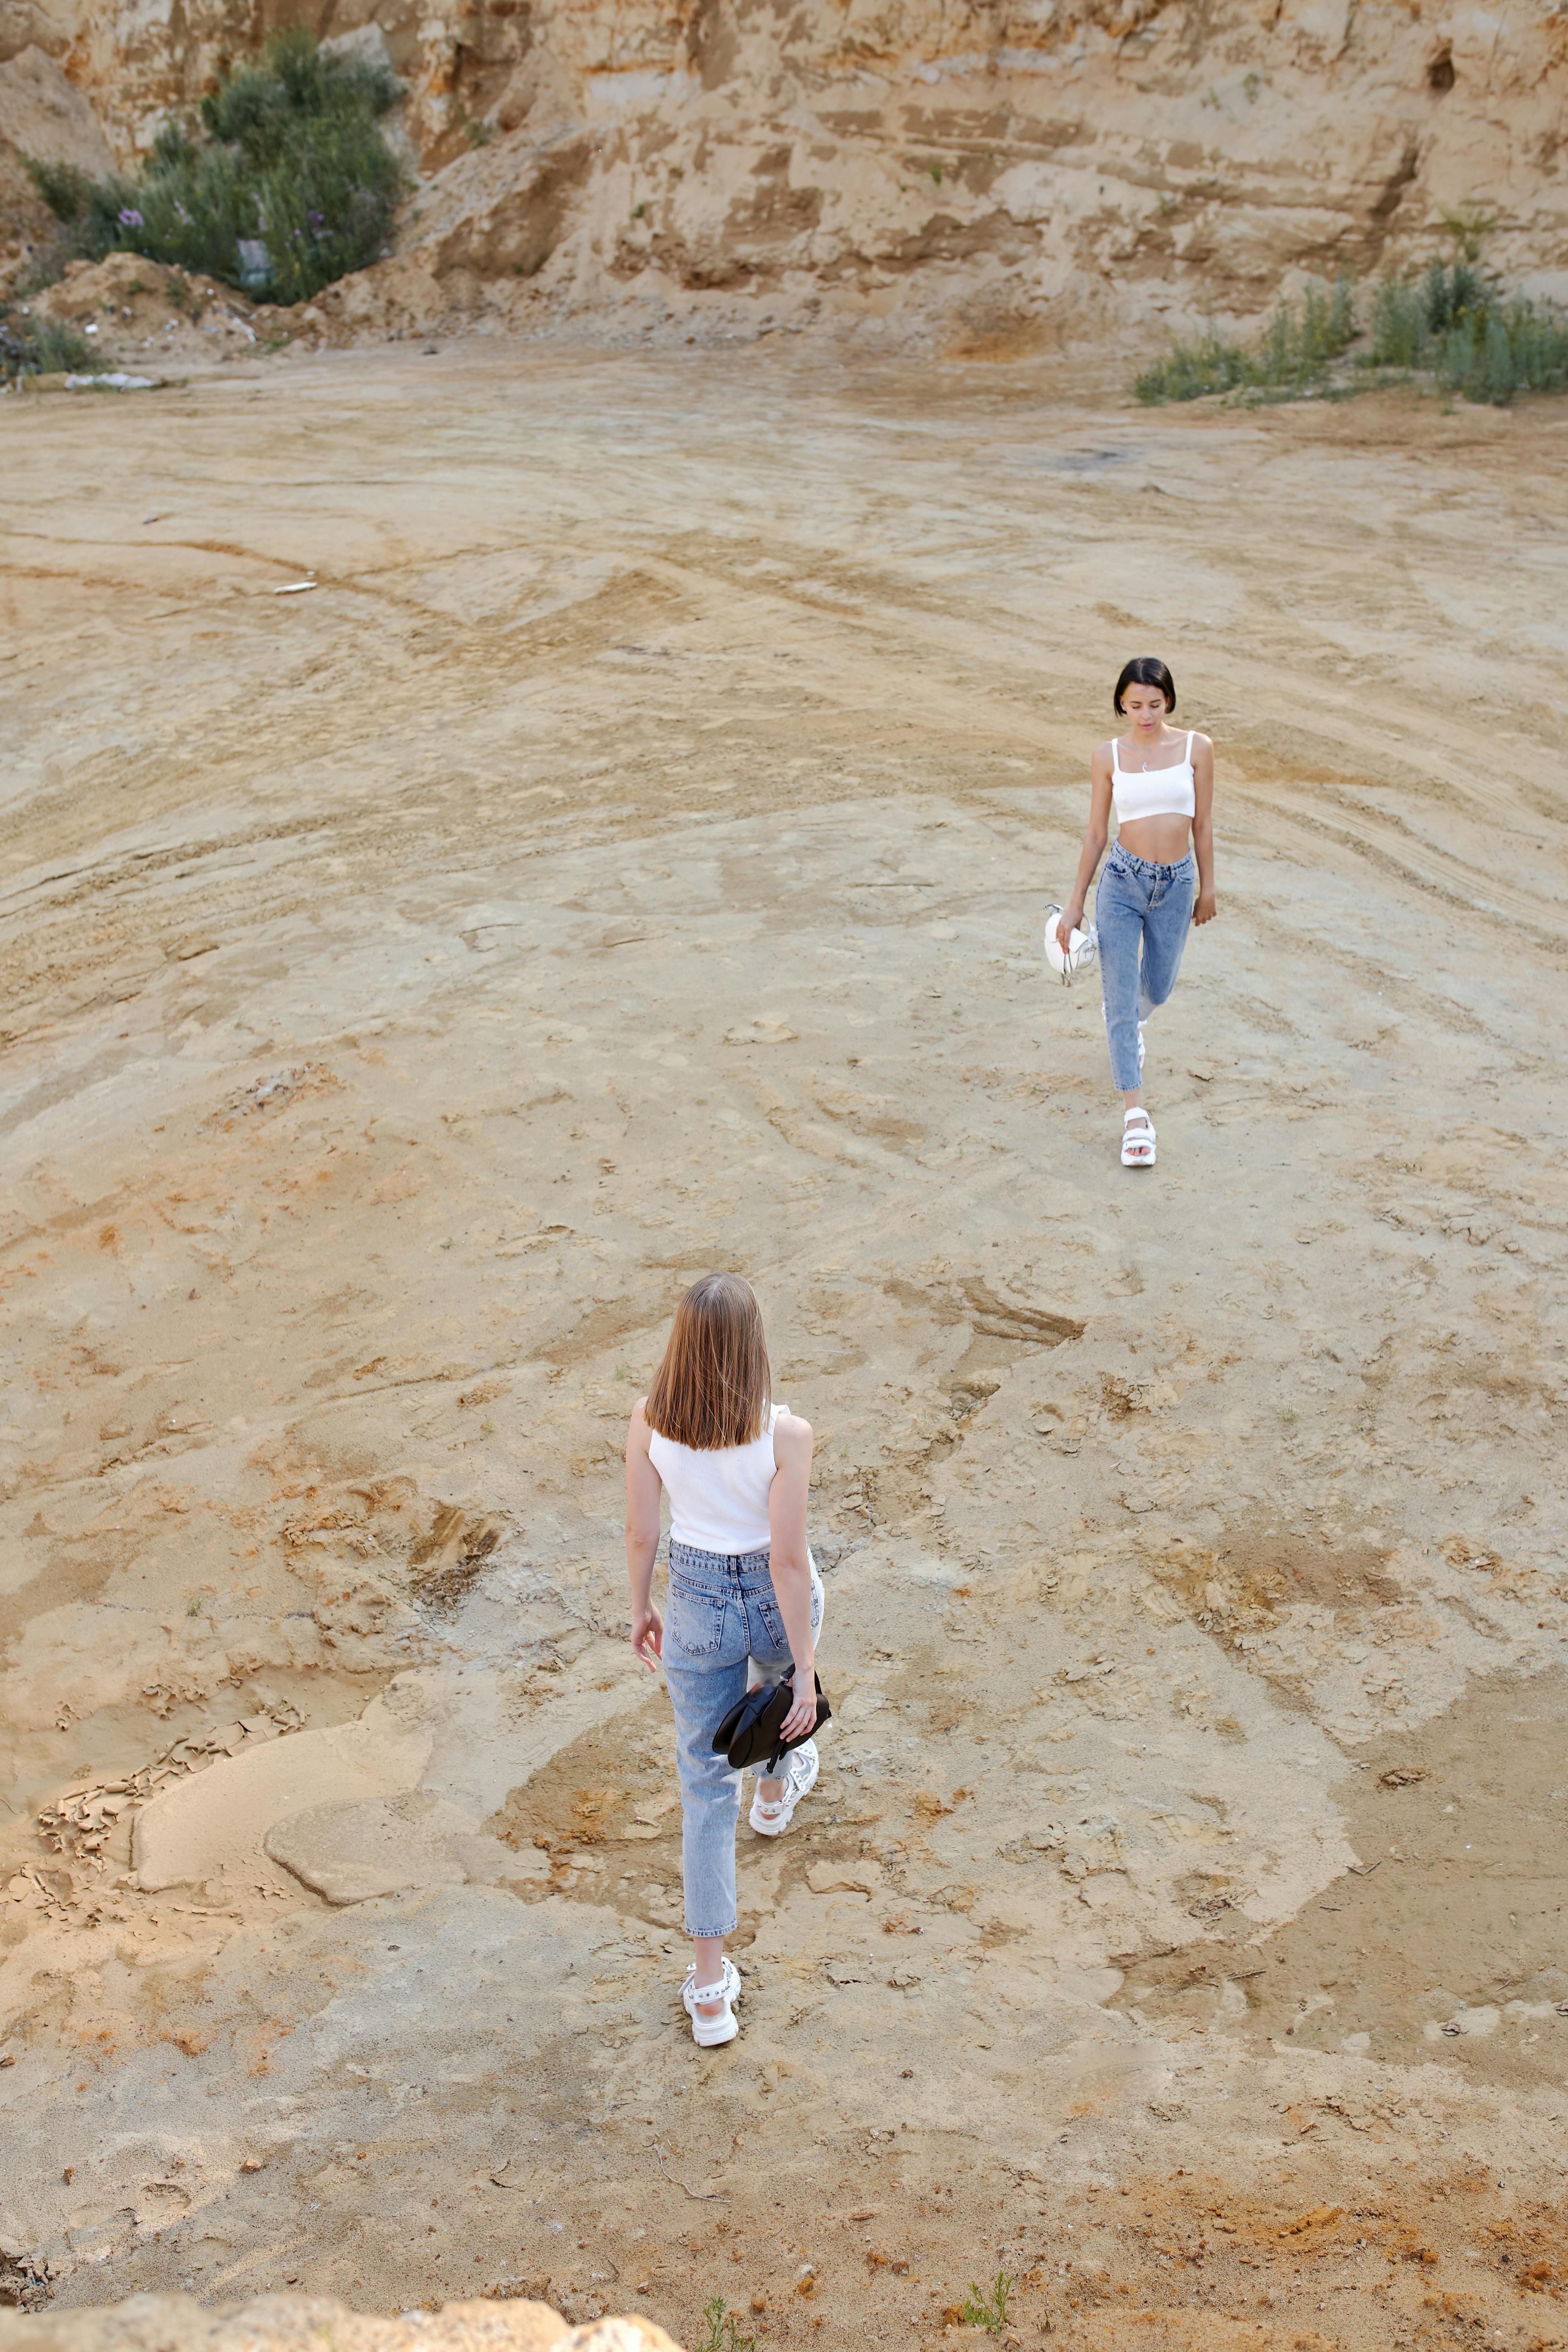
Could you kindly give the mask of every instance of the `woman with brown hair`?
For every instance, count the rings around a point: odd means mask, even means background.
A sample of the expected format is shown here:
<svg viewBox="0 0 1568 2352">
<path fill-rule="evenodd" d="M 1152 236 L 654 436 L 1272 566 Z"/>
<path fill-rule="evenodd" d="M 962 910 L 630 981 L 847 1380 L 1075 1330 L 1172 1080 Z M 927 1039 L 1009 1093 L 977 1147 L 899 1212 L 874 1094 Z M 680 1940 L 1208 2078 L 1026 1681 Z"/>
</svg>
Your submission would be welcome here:
<svg viewBox="0 0 1568 2352">
<path fill-rule="evenodd" d="M 682 1992 L 697 2043 L 710 2047 L 734 2039 L 740 1977 L 722 1945 L 737 1925 L 735 1835 L 741 1778 L 711 1746 L 714 1729 L 751 1686 L 793 1678 L 794 1702 L 779 1736 L 795 1741 L 782 1778 L 759 1777 L 749 1821 L 760 1835 L 780 1836 L 816 1778 L 815 1639 L 823 1612 L 823 1591 L 806 1544 L 806 1507 L 814 1435 L 808 1423 L 771 1402 L 771 1375 L 760 1311 L 750 1285 L 734 1274 L 714 1273 L 693 1284 L 682 1298 L 653 1389 L 633 1410 L 626 1448 L 626 1556 L 632 1602 L 631 1646 L 652 1673 L 662 1659 L 675 1711 L 682 1806 L 685 1920 L 695 1951 Z M 660 1492 L 670 1496 L 668 1623 L 652 1604 L 651 1582 L 660 1536 Z"/>
</svg>

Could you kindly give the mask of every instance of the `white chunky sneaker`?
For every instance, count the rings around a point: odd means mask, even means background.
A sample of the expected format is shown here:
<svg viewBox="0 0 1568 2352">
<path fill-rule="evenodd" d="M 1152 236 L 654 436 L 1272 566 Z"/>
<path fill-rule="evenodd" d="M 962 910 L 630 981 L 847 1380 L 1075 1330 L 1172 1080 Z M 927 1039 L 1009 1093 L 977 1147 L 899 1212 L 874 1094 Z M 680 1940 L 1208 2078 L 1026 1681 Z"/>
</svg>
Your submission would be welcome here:
<svg viewBox="0 0 1568 2352">
<path fill-rule="evenodd" d="M 759 1785 L 749 1816 L 751 1827 L 760 1834 L 772 1837 L 783 1834 L 790 1826 L 795 1808 L 802 1798 L 813 1789 L 819 1773 L 819 1758 L 814 1741 L 808 1739 L 790 1753 L 786 1760 L 782 1797 L 774 1803 L 763 1802 Z"/>
<path fill-rule="evenodd" d="M 695 1964 L 689 1969 L 682 1989 L 682 2001 L 691 2020 L 693 2039 L 701 2047 L 713 2047 L 727 2043 L 738 2036 L 739 2028 L 732 2006 L 742 1989 L 740 1975 L 731 1960 L 726 1956 L 721 1979 L 714 1985 L 698 1988 L 695 1982 Z M 722 2002 L 719 2014 L 704 2016 L 697 2004 Z"/>
</svg>

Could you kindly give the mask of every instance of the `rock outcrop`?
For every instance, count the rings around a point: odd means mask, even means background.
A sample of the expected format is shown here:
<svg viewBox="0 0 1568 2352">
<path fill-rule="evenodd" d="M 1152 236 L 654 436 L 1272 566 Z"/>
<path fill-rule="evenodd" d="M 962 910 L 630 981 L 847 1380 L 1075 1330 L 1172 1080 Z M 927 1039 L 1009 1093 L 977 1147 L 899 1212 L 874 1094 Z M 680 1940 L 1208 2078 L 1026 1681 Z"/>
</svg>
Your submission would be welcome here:
<svg viewBox="0 0 1568 2352">
<path fill-rule="evenodd" d="M 271 2294 L 227 2310 L 205 2309 L 187 2296 L 138 2295 L 115 2305 L 23 2314 L 0 2310 L 0 2352 L 320 2352 L 323 2342 L 342 2352 L 680 2352 L 663 2329 L 644 2317 L 606 2317 L 575 2327 L 546 2305 L 525 2301 L 485 2301 L 447 2305 L 439 2311 L 386 2318 L 361 2315 L 331 2299 Z"/>
</svg>

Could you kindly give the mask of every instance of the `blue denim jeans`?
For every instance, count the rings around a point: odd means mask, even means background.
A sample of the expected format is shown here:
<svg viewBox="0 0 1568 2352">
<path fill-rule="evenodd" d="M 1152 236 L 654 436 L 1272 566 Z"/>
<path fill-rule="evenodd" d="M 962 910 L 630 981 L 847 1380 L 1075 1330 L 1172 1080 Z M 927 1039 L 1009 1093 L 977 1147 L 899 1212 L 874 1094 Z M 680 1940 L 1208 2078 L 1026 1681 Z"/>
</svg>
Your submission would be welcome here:
<svg viewBox="0 0 1568 2352">
<path fill-rule="evenodd" d="M 1112 848 L 1100 877 L 1096 898 L 1099 957 L 1113 1086 L 1124 1094 L 1141 1086 L 1138 1023 L 1168 999 L 1174 986 L 1192 919 L 1196 877 L 1195 861 L 1191 850 L 1178 865 L 1159 865 L 1136 857 L 1118 842 Z"/>
<path fill-rule="evenodd" d="M 735 1840 L 742 1778 L 710 1745 L 715 1728 L 752 1684 L 775 1684 L 794 1672 L 792 1656 L 772 1580 L 767 1549 L 742 1557 L 709 1553 L 671 1540 L 662 1659 L 675 1714 L 683 1820 L 683 1874 L 686 1929 L 693 1937 L 728 1936 L 737 1925 Z M 811 1624 L 814 1640 L 823 1620 L 824 1591 L 813 1562 L 811 1576 Z"/>
</svg>

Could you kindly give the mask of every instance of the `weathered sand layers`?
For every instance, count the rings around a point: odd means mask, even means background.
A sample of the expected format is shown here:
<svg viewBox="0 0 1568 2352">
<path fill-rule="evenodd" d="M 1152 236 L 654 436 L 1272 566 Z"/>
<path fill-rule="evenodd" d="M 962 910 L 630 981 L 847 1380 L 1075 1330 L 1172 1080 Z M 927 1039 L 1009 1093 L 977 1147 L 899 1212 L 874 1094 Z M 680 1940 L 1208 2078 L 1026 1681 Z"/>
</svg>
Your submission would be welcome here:
<svg viewBox="0 0 1568 2352">
<path fill-rule="evenodd" d="M 982 351 L 1092 333 L 1145 341 L 1162 317 L 1257 312 L 1293 270 L 1369 269 L 1426 251 L 1453 210 L 1477 205 L 1498 220 L 1492 257 L 1548 291 L 1560 284 L 1567 201 L 1560 167 L 1567 30 L 1561 12 L 1532 0 L 1491 8 L 1349 0 L 1006 0 L 957 10 L 926 0 L 786 9 L 721 0 L 540 0 L 344 1 L 321 12 L 323 32 L 381 44 L 409 87 L 407 124 L 428 181 L 410 205 L 395 257 L 333 290 L 307 319 L 321 335 L 414 331 L 476 314 L 505 325 L 605 313 L 653 331 L 677 323 L 759 329 L 837 316 L 886 333 L 939 325 L 947 342 Z M 89 0 L 0 0 L 0 59 L 26 53 L 34 76 L 49 61 L 92 103 L 122 155 L 145 148 L 169 109 L 191 104 L 213 73 L 294 10 L 217 0 L 165 13 Z"/>
</svg>

